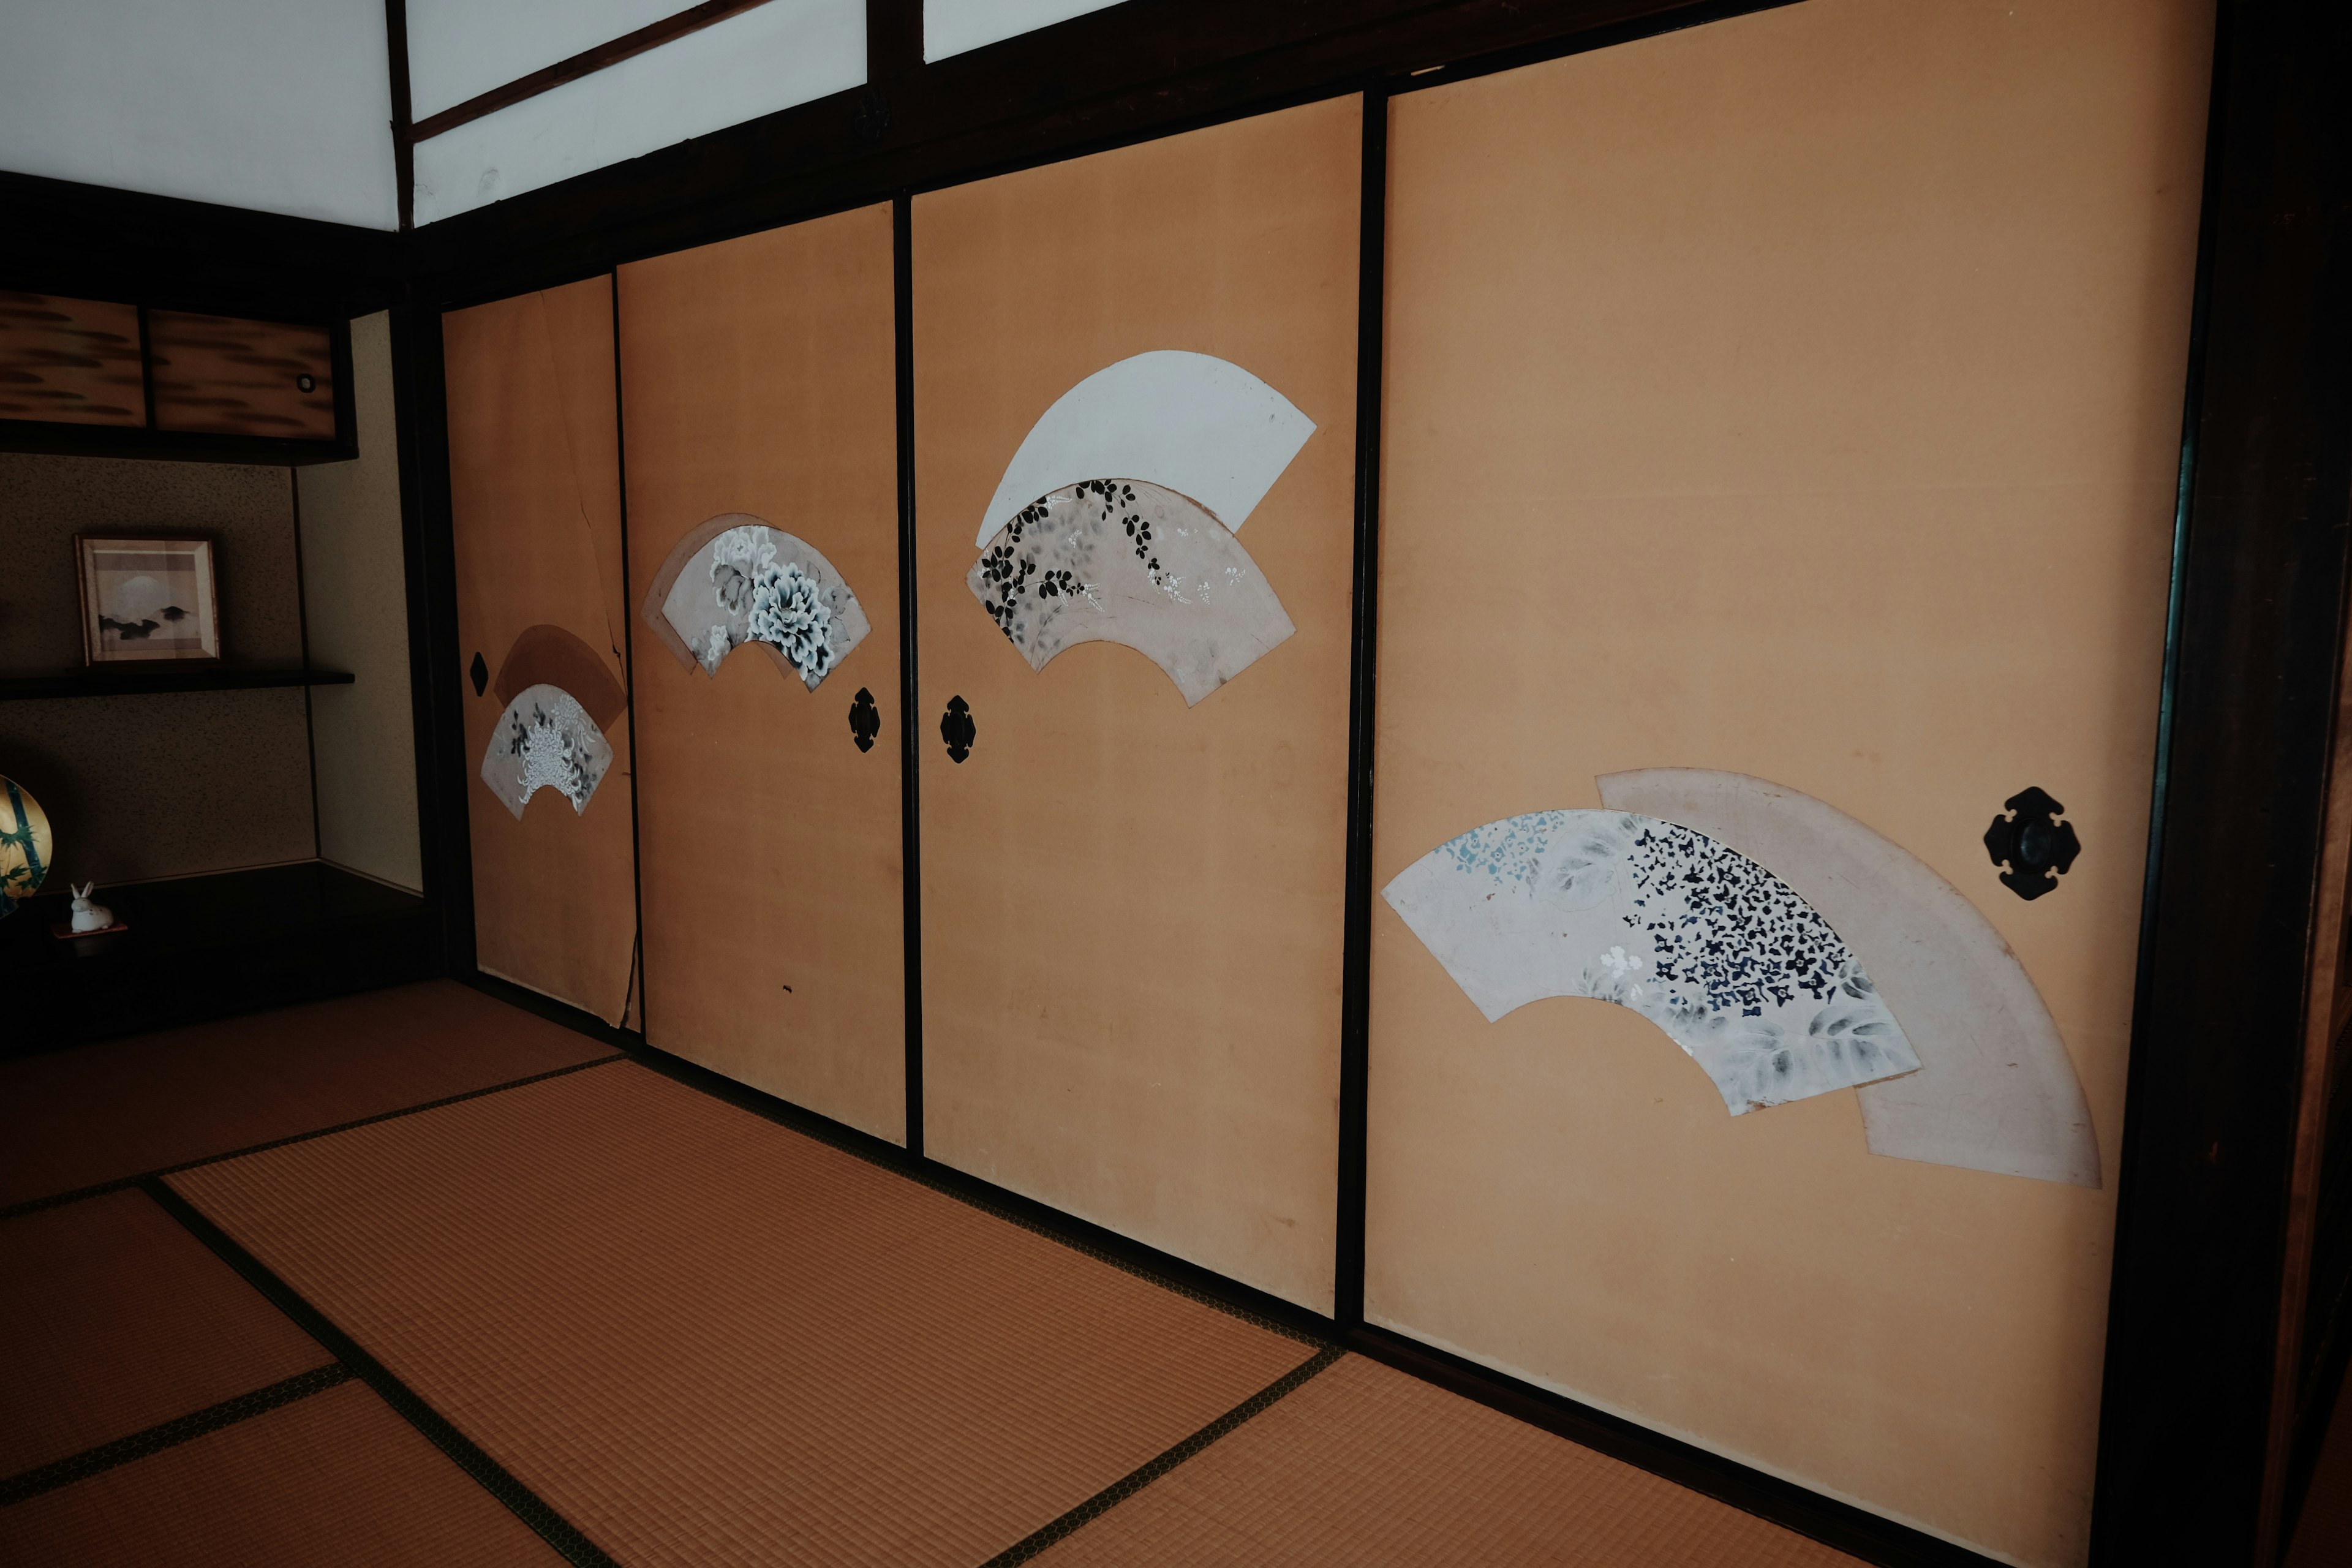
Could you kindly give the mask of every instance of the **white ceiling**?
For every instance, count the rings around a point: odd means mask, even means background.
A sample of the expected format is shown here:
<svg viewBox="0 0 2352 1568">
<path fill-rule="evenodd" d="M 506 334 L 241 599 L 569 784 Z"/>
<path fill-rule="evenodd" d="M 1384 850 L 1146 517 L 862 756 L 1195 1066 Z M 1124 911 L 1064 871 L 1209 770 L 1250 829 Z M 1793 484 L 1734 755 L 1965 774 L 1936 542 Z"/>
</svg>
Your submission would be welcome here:
<svg viewBox="0 0 2352 1568">
<path fill-rule="evenodd" d="M 385 229 L 396 226 L 387 44 L 383 0 L 0 0 L 0 167 L 21 173 Z"/>
</svg>

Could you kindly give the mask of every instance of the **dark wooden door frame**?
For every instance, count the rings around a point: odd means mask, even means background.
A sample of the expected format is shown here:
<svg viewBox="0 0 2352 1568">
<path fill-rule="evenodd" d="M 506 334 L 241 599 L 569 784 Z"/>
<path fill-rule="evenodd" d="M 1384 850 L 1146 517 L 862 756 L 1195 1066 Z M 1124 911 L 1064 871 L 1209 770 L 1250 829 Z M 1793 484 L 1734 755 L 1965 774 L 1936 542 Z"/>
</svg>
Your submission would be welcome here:
<svg viewBox="0 0 2352 1568">
<path fill-rule="evenodd" d="M 2221 11 L 2171 626 L 2127 1097 L 2093 1539 L 2095 1563 L 2271 1563 L 2279 1550 L 2284 1488 L 2264 1481 L 2323 821 L 2344 613 L 2352 464 L 2352 97 L 2342 87 L 2352 55 L 2352 10 L 2326 0 L 2225 0 Z"/>
<path fill-rule="evenodd" d="M 2289 1233 L 2289 1196 L 2336 666 L 2344 632 L 2352 483 L 2352 8 L 2332 0 L 2221 0 L 2177 543 L 2123 1150 L 2092 1550 L 2098 1564 L 2187 1562 L 2271 1567 L 2292 1499 L 2273 1463 L 2280 1282 L 2310 1237 Z M 469 882 L 439 323 L 442 310 L 601 273 L 623 261 L 1339 92 L 1395 93 L 1760 8 L 1778 0 L 1138 0 L 928 67 L 920 61 L 919 0 L 868 0 L 869 85 L 400 236 L 7 175 L 0 286 L 145 298 L 220 313 L 393 308 L 427 885 L 448 912 L 445 949 L 453 973 L 473 970 Z M 1344 1281 L 1338 1331 L 1359 1348 L 1882 1562 L 1964 1561 L 1969 1554 L 1360 1324 Z M 1370 711 L 1370 582 L 1360 563 L 1354 723 Z M 1351 846 L 1369 829 L 1369 733 L 1350 749 Z M 1349 1120 L 1363 1116 L 1363 1058 L 1356 1049 L 1343 1097 Z M 1377 465 L 1367 457 L 1360 524 L 1370 548 Z M 1360 1280 L 1360 1216 L 1340 1227 Z M 1359 416 L 1378 430 L 1376 373 Z"/>
</svg>

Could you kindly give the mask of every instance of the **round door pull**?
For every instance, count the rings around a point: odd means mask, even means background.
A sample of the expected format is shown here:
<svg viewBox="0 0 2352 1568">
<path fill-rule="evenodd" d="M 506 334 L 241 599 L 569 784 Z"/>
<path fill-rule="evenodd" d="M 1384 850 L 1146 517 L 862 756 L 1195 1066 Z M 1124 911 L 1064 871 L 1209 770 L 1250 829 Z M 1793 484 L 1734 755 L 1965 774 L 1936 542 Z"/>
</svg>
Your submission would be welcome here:
<svg viewBox="0 0 2352 1568">
<path fill-rule="evenodd" d="M 976 728 L 966 701 L 958 694 L 950 698 L 940 722 L 940 731 L 950 760 L 959 764 L 968 757 L 976 736 Z"/>
</svg>

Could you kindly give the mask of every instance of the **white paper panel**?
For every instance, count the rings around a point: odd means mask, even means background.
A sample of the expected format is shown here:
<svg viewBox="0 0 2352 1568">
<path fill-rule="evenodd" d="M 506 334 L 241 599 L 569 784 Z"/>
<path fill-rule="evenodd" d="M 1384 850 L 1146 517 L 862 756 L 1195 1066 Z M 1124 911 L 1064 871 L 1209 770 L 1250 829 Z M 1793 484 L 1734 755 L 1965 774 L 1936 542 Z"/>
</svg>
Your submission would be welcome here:
<svg viewBox="0 0 2352 1568">
<path fill-rule="evenodd" d="M 1228 530 L 1237 531 L 1317 427 L 1277 391 L 1244 368 L 1213 356 L 1179 350 L 1158 350 L 1133 356 L 1090 374 L 1056 400 L 1036 421 L 1010 462 L 979 528 L 974 546 L 984 549 L 995 533 L 1024 508 L 1051 491 L 1086 479 L 1150 479 L 1203 506 Z"/>
<path fill-rule="evenodd" d="M 924 0 L 924 51 L 926 61 L 935 61 L 1110 6 L 1118 0 Z"/>
<path fill-rule="evenodd" d="M 411 0 L 406 10 L 413 115 L 418 121 L 587 49 L 622 37 L 689 7 L 689 0 Z"/>
<path fill-rule="evenodd" d="M 861 0 L 768 0 L 767 4 L 417 144 L 415 218 L 420 226 L 862 84 L 866 79 L 865 15 Z"/>
</svg>

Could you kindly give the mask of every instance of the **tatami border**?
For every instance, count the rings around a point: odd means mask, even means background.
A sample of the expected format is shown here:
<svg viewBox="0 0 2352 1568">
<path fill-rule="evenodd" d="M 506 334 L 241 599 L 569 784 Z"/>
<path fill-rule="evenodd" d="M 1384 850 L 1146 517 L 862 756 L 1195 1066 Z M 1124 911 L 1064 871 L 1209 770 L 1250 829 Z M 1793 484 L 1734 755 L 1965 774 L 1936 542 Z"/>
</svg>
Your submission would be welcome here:
<svg viewBox="0 0 2352 1568">
<path fill-rule="evenodd" d="M 344 1366 L 560 1554 L 579 1568 L 618 1568 L 617 1564 L 580 1531 L 449 1422 L 298 1292 L 157 1175 L 140 1178 L 137 1184 L 233 1269 L 319 1342 Z"/>
<path fill-rule="evenodd" d="M 220 1403 L 0 1480 L 0 1507 L 18 1503 L 264 1414 L 352 1380 L 352 1371 L 341 1363 L 330 1363 L 292 1376 Z"/>
<path fill-rule="evenodd" d="M 173 1164 L 0 1207 L 0 1222 L 145 1184 L 162 1177 L 450 1105 L 629 1058 L 626 1053 L 616 1053 L 434 1100 Z"/>
<path fill-rule="evenodd" d="M 980 1568 L 1006 1568 L 1026 1563 L 1191 1459 L 1325 1371 L 1347 1352 L 1339 1346 L 1327 1344 L 1310 1358 L 1181 1442 L 982 1564 Z"/>
</svg>

